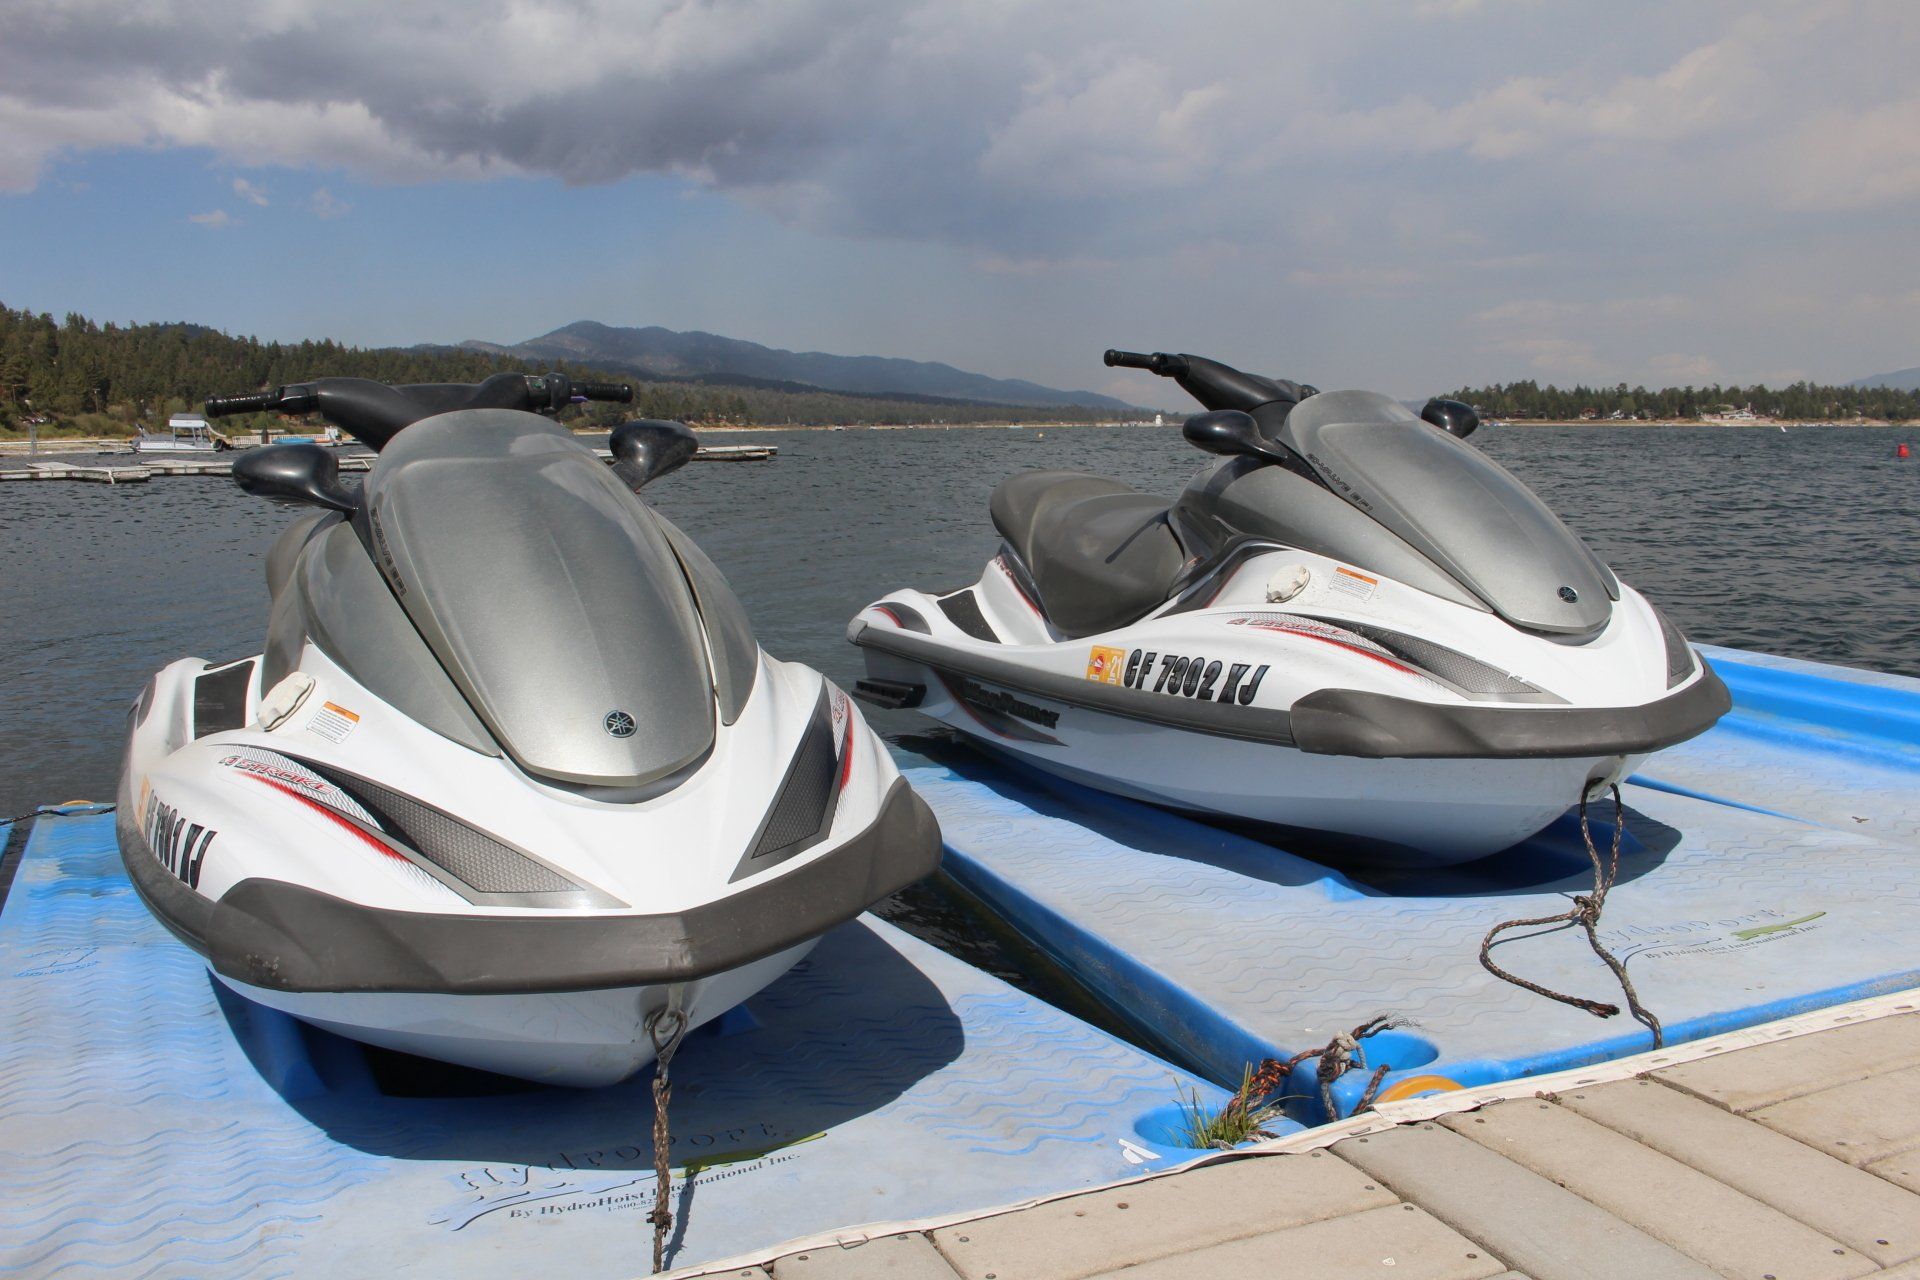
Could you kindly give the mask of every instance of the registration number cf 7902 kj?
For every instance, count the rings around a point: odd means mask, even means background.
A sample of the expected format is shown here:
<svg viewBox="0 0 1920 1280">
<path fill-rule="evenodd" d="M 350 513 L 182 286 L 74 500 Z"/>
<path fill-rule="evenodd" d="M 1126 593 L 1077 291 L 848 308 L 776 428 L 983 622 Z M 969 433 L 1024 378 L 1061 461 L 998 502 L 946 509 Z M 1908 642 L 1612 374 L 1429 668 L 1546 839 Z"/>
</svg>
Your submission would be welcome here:
<svg viewBox="0 0 1920 1280">
<path fill-rule="evenodd" d="M 1250 705 L 1270 667 L 1266 664 L 1258 665 L 1138 649 L 1129 651 L 1120 683 L 1125 687 L 1187 698 Z"/>
</svg>

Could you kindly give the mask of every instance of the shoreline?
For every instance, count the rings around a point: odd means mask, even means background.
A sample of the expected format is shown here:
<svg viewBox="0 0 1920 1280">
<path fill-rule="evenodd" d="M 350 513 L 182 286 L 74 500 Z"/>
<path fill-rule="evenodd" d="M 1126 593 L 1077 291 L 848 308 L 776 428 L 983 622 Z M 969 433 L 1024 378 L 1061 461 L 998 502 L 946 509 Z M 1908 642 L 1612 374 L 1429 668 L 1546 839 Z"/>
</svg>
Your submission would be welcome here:
<svg viewBox="0 0 1920 1280">
<path fill-rule="evenodd" d="M 1042 421 L 1017 423 L 793 424 L 701 426 L 689 424 L 698 435 L 840 431 L 1022 430 L 1040 433 L 1053 429 L 1108 427 L 1174 430 L 1179 422 Z M 1920 430 L 1920 421 L 1892 421 L 1886 420 L 1707 422 L 1695 420 L 1514 420 L 1490 419 L 1482 424 L 1501 429 L 1524 429 L 1541 427 L 1620 428 L 1757 429 L 1813 430 L 1842 427 L 1901 428 Z M 63 453 L 124 454 L 135 456 L 129 444 L 134 437 L 48 437 L 34 443 L 23 437 L 0 432 L 0 458 Z M 597 429 L 573 428 L 574 435 L 593 436 L 604 434 Z M 240 445 L 241 449 L 261 446 L 254 442 Z"/>
</svg>

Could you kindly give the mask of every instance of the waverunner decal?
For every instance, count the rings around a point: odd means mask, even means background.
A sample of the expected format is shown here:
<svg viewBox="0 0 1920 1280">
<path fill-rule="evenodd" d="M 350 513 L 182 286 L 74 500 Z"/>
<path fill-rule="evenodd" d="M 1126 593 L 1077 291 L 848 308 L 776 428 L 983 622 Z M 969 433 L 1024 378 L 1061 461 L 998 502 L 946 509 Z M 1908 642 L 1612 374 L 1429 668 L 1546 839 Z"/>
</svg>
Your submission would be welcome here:
<svg viewBox="0 0 1920 1280">
<path fill-rule="evenodd" d="M 988 687 L 964 675 L 935 668 L 935 673 L 956 703 L 992 732 L 1013 740 L 1059 745 L 1059 739 L 1031 725 L 1051 729 L 1058 725 L 1059 713 L 1026 701 L 1005 690 Z"/>
<path fill-rule="evenodd" d="M 204 860 L 217 834 L 213 829 L 184 820 L 178 810 L 164 803 L 148 788 L 144 788 L 146 802 L 140 828 L 158 861 L 172 874 L 190 887 L 197 889 Z"/>
<path fill-rule="evenodd" d="M 1199 700 L 1250 706 L 1269 668 L 1269 664 L 1252 664 L 1134 649 L 1128 655 L 1120 683 L 1123 687 Z M 1159 668 L 1156 677 L 1154 668 L 1157 660 Z"/>
</svg>

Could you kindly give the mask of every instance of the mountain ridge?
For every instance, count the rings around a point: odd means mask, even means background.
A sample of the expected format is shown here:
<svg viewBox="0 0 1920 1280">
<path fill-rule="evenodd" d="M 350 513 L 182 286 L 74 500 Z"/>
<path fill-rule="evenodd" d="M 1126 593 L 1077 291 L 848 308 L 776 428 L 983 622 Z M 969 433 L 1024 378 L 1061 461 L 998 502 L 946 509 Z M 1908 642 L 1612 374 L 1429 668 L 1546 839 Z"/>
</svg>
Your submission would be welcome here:
<svg viewBox="0 0 1920 1280">
<path fill-rule="evenodd" d="M 863 395 L 902 395 L 1009 405 L 1072 406 L 1126 411 L 1138 408 L 1123 400 L 1084 390 L 1059 390 L 1021 379 L 1000 379 L 963 370 L 947 364 L 894 357 L 837 355 L 823 352 L 796 352 L 702 331 L 675 331 L 659 326 L 619 327 L 582 319 L 527 341 L 506 345 L 471 338 L 458 344 L 461 348 L 491 354 L 587 363 L 661 377 L 685 379 L 729 376 Z"/>
<path fill-rule="evenodd" d="M 1851 387 L 1872 388 L 1886 388 L 1909 391 L 1920 391 L 1920 366 L 1891 372 L 1872 375 L 1857 379 L 1847 384 Z"/>
</svg>

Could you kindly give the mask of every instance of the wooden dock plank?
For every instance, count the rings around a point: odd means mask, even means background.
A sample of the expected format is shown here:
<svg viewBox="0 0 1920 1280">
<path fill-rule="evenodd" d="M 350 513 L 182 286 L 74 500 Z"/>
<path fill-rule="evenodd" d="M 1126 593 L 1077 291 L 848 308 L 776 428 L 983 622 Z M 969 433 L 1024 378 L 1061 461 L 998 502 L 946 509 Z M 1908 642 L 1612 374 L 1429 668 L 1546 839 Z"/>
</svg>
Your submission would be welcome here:
<svg viewBox="0 0 1920 1280">
<path fill-rule="evenodd" d="M 1445 1126 L 1545 1178 L 1727 1277 L 1774 1275 L 1781 1280 L 1847 1280 L 1876 1271 L 1877 1263 L 1796 1220 L 1691 1167 L 1574 1111 L 1544 1101 L 1512 1100 L 1444 1118 Z"/>
<path fill-rule="evenodd" d="M 1559 1095 L 1559 1104 L 1773 1207 L 1885 1266 L 1920 1255 L 1920 1197 L 1886 1184 L 1882 1170 L 1863 1171 L 1752 1120 L 1646 1078 L 1585 1087 Z M 1896 1156 L 1916 1172 L 1920 1174 L 1920 1160 Z"/>
<path fill-rule="evenodd" d="M 1537 1280 L 1611 1280 L 1632 1275 L 1638 1280 L 1706 1280 L 1716 1272 L 1554 1183 L 1440 1125 L 1423 1122 L 1341 1142 L 1332 1150 L 1408 1201 L 1418 1204 L 1449 1226 Z"/>
<path fill-rule="evenodd" d="M 775 1260 L 770 1267 L 774 1280 L 955 1280 L 955 1273 L 929 1239 L 917 1231 L 880 1237 L 852 1247 L 829 1246 L 804 1251 Z"/>
<path fill-rule="evenodd" d="M 1178 1176 L 1075 1197 L 934 1232 L 933 1240 L 956 1271 L 969 1280 L 983 1280 L 988 1274 L 1032 1280 L 1077 1280 L 1128 1265 L 1393 1204 L 1394 1196 L 1354 1168 L 1321 1153 L 1258 1157 L 1203 1167 Z"/>
<path fill-rule="evenodd" d="M 1400 1204 L 1242 1239 L 1105 1273 L 1102 1280 L 1229 1280 L 1240 1277 L 1272 1276 L 1295 1280 L 1358 1280 L 1362 1277 L 1392 1276 L 1396 1280 L 1490 1280 L 1505 1270 L 1504 1264 L 1417 1207 Z M 1026 1272 L 999 1273 L 1006 1280 Z"/>
<path fill-rule="evenodd" d="M 1920 1146 L 1920 1067 L 1909 1067 L 1858 1080 L 1754 1110 L 1753 1119 L 1851 1164 L 1865 1165 Z"/>
<path fill-rule="evenodd" d="M 1654 1071 L 1654 1077 L 1733 1111 L 1744 1113 L 1839 1084 L 1920 1064 L 1920 1013 L 1881 1018 L 1735 1051 Z"/>
</svg>

